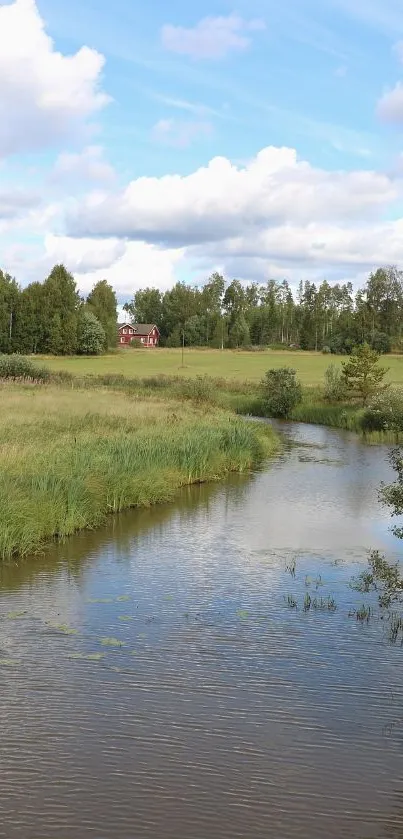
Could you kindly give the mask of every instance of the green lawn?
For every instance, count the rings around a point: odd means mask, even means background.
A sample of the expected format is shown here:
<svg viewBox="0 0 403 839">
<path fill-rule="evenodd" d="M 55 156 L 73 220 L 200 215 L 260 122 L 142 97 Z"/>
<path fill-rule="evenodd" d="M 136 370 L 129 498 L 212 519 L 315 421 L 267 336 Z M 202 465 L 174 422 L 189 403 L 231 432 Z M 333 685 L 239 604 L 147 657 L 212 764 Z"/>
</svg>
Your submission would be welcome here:
<svg viewBox="0 0 403 839">
<path fill-rule="evenodd" d="M 79 357 L 41 357 L 41 362 L 54 370 L 67 370 L 76 375 L 115 373 L 119 373 L 128 377 L 149 376 L 161 374 L 190 376 L 205 375 L 230 379 L 260 381 L 266 370 L 277 367 L 290 366 L 296 369 L 298 377 L 304 385 L 316 385 L 323 382 L 324 372 L 330 363 L 339 363 L 346 358 L 332 356 L 311 352 L 274 351 L 256 352 L 242 352 L 211 350 L 185 350 L 183 368 L 181 350 L 173 349 L 145 350 L 123 350 L 110 355 L 93 358 Z M 384 356 L 381 363 L 390 368 L 387 380 L 397 384 L 403 384 L 403 356 Z"/>
</svg>

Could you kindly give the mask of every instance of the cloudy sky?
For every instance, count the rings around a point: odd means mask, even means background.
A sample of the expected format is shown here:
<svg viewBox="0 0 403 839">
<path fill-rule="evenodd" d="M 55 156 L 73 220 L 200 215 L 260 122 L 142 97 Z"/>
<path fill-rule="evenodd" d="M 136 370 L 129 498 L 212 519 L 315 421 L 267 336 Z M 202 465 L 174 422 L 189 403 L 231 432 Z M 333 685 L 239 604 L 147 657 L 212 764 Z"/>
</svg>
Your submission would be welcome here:
<svg viewBox="0 0 403 839">
<path fill-rule="evenodd" d="M 403 0 L 285 0 L 193 0 L 151 0 L 19 0 L 0 2 L 0 264 L 24 284 L 44 277 L 53 263 L 63 261 L 75 275 L 83 293 L 104 276 L 116 287 L 121 303 L 142 285 L 170 286 L 176 279 L 199 283 L 215 269 L 232 278 L 263 281 L 268 278 L 350 280 L 358 285 L 377 264 L 403 264 Z"/>
</svg>

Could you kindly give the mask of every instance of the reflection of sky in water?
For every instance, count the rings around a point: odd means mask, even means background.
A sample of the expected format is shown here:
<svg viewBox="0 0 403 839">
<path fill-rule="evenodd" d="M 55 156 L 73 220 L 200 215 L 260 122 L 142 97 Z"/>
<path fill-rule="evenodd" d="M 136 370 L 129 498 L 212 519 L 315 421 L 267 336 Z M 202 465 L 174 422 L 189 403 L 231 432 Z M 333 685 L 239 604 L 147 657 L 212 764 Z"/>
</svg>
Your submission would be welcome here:
<svg viewBox="0 0 403 839">
<path fill-rule="evenodd" d="M 267 838 L 378 837 L 394 804 L 394 792 L 401 787 L 402 728 L 385 739 L 383 728 L 403 715 L 401 648 L 388 646 L 380 621 L 361 626 L 347 613 L 364 598 L 348 586 L 352 575 L 361 571 L 369 548 L 386 547 L 401 556 L 402 546 L 388 531 L 389 518 L 376 499 L 379 482 L 392 479 L 384 448 L 363 446 L 357 438 L 324 429 L 300 426 L 285 430 L 298 445 L 287 446 L 268 470 L 230 479 L 226 484 L 184 491 L 176 505 L 119 516 L 100 534 L 81 534 L 34 564 L 0 570 L 0 615 L 19 608 L 27 609 L 27 619 L 3 622 L 2 655 L 21 657 L 21 669 L 8 670 L 0 708 L 5 786 L 0 804 L 0 837 L 41 835 L 41 839 L 83 837 L 79 813 L 85 811 L 88 829 L 109 839 L 204 839 Z M 30 768 L 30 742 L 39 772 L 36 809 L 31 810 L 32 774 L 22 774 L 18 756 L 23 734 Z M 336 612 L 303 613 L 304 594 L 336 600 Z M 46 627 L 45 620 L 72 624 L 80 634 L 64 638 Z M 68 656 L 102 650 L 106 657 L 98 665 L 71 661 Z M 101 648 L 101 637 L 120 638 L 126 645 L 121 650 Z M 26 819 L 13 834 L 13 807 Z M 298 612 L 285 606 L 288 593 L 298 600 Z M 297 562 L 295 579 L 285 568 L 291 557 Z M 51 785 L 57 776 L 61 790 Z"/>
</svg>

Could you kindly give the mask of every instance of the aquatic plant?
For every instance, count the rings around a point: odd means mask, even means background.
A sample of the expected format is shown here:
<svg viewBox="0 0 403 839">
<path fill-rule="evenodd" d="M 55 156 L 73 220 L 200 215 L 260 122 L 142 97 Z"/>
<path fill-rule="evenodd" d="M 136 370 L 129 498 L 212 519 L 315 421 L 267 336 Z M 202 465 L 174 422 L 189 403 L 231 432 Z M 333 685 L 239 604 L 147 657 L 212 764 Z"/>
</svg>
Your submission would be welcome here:
<svg viewBox="0 0 403 839">
<path fill-rule="evenodd" d="M 298 605 L 297 601 L 294 596 L 291 595 L 287 595 L 287 598 L 285 598 L 287 605 L 289 608 L 296 609 L 298 608 Z"/>
<path fill-rule="evenodd" d="M 125 646 L 125 643 L 121 640 L 117 639 L 113 637 L 105 637 L 100 639 L 101 646 L 119 647 L 117 648 Z"/>
<path fill-rule="evenodd" d="M 403 618 L 400 614 L 392 613 L 390 617 L 389 626 L 389 639 L 392 643 L 396 643 L 400 635 L 401 644 L 403 645 Z"/>
<path fill-rule="evenodd" d="M 290 561 L 286 562 L 285 570 L 294 578 L 295 578 L 296 574 L 296 559 L 292 558 Z"/>
<path fill-rule="evenodd" d="M 349 614 L 350 617 L 355 616 L 356 620 L 361 623 L 369 623 L 370 619 L 373 614 L 373 610 L 371 606 L 364 604 L 362 604 L 359 608 L 351 610 Z"/>
</svg>

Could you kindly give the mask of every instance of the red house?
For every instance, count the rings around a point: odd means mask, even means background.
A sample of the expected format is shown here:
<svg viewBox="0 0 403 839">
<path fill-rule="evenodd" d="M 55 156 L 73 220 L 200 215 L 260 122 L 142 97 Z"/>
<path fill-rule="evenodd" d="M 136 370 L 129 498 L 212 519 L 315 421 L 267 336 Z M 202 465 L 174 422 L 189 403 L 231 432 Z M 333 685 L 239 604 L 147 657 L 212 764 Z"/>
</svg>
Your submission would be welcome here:
<svg viewBox="0 0 403 839">
<path fill-rule="evenodd" d="M 156 347 L 158 344 L 160 333 L 157 326 L 154 324 L 138 324 L 120 323 L 118 326 L 118 346 L 124 347 L 130 345 L 132 341 L 138 341 L 145 346 L 150 347 Z"/>
</svg>

